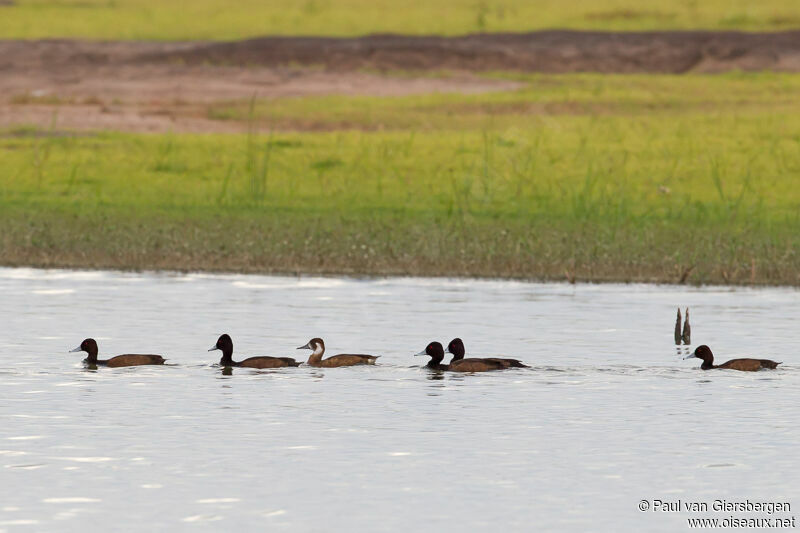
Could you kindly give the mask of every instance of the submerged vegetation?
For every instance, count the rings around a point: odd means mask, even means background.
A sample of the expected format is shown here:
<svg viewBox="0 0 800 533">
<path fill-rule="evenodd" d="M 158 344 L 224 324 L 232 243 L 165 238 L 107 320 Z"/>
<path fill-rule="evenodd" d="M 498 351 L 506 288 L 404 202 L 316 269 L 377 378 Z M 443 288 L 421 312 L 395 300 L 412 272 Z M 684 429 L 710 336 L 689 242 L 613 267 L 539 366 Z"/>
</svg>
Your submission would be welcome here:
<svg viewBox="0 0 800 533">
<path fill-rule="evenodd" d="M 37 0 L 7 0 L 0 3 L 0 37 L 8 39 L 68 37 L 93 39 L 178 40 L 202 39 L 229 40 L 265 35 L 316 35 L 349 36 L 372 33 L 435 34 L 448 35 L 481 32 L 515 32 L 549 28 L 632 31 L 680 29 L 743 30 L 775 31 L 800 27 L 800 18 L 795 0 L 689 0 L 670 2 L 655 0 L 604 0 L 589 2 L 581 0 L 477 0 L 473 1 L 433 0 L 404 2 L 402 6 L 388 0 L 239 0 L 234 3 L 218 0 L 196 0 L 192 2 L 137 0 L 56 0 L 44 2 Z"/>
<path fill-rule="evenodd" d="M 519 91 L 478 96 L 435 95 L 389 98 L 321 97 L 215 106 L 219 119 L 272 125 L 271 133 L 231 135 L 192 135 L 76 134 L 20 128 L 0 135 L 0 150 L 5 176 L 0 186 L 0 253 L 4 264 L 342 273 L 504 276 L 541 279 L 800 284 L 800 105 L 796 98 L 800 75 L 733 75 L 717 76 L 546 76 L 516 77 L 527 85 Z M 316 131 L 287 131 L 313 119 Z"/>
</svg>

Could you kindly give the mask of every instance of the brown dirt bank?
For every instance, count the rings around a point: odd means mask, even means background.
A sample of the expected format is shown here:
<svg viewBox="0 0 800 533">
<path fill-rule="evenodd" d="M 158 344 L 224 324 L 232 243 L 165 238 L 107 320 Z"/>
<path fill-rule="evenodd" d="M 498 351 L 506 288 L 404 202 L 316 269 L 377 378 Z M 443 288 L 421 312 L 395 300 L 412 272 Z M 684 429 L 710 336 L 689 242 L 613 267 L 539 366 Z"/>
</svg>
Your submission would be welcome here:
<svg viewBox="0 0 800 533">
<path fill-rule="evenodd" d="M 170 63 L 174 65 L 219 65 L 233 67 L 319 66 L 336 71 L 364 69 L 391 70 L 455 70 L 466 71 L 515 70 L 556 73 L 566 72 L 649 73 L 716 72 L 731 70 L 753 70 L 800 71 L 800 31 L 765 33 L 699 31 L 633 32 L 599 32 L 555 30 L 518 34 L 479 34 L 455 37 L 380 35 L 352 38 L 305 37 L 266 37 L 233 42 L 102 42 L 68 40 L 0 41 L 0 72 L 44 70 L 126 65 L 133 68 Z"/>
<path fill-rule="evenodd" d="M 0 129 L 28 125 L 73 130 L 112 130 L 142 132 L 242 132 L 248 127 L 241 122 L 213 120 L 209 112 L 210 105 L 251 98 L 275 98 L 310 95 L 343 94 L 384 96 L 438 92 L 475 93 L 519 88 L 516 82 L 481 78 L 477 72 L 500 70 L 559 73 L 584 71 L 634 73 L 718 72 L 728 70 L 768 70 L 800 72 L 800 31 L 776 33 L 692 32 L 611 33 L 566 31 L 548 31 L 525 34 L 484 34 L 456 37 L 426 37 L 383 35 L 354 38 L 270 37 L 234 42 L 95 42 L 70 40 L 0 41 Z M 291 124 L 287 129 L 315 129 L 313 124 Z M 400 70 L 407 72 L 401 76 L 384 74 Z M 448 76 L 435 75 L 447 70 Z"/>
<path fill-rule="evenodd" d="M 0 129 L 28 126 L 84 131 L 109 130 L 139 132 L 242 132 L 247 130 L 248 124 L 231 120 L 215 120 L 209 117 L 209 109 L 215 104 L 258 98 L 277 98 L 334 94 L 388 96 L 439 92 L 452 93 L 474 93 L 509 90 L 519 87 L 518 82 L 485 79 L 466 71 L 437 77 L 424 72 L 414 75 L 390 76 L 360 71 L 333 71 L 305 66 L 209 64 L 205 62 L 177 64 L 171 54 L 194 50 L 208 43 L 93 42 L 52 40 L 48 41 L 0 41 Z M 314 124 L 292 124 L 287 129 L 314 130 Z"/>
<path fill-rule="evenodd" d="M 541 31 L 523 34 L 480 34 L 457 37 L 378 35 L 355 38 L 272 37 L 233 42 L 186 45 L 179 49 L 144 52 L 135 59 L 142 62 L 169 61 L 190 64 L 262 65 L 320 65 L 332 70 L 373 69 L 488 71 L 493 70 L 514 70 L 555 73 L 574 72 L 631 73 L 639 72 L 652 73 L 715 72 L 731 70 L 759 70 L 800 71 L 800 31 L 761 33 L 694 31 L 680 32 L 623 32 Z"/>
</svg>

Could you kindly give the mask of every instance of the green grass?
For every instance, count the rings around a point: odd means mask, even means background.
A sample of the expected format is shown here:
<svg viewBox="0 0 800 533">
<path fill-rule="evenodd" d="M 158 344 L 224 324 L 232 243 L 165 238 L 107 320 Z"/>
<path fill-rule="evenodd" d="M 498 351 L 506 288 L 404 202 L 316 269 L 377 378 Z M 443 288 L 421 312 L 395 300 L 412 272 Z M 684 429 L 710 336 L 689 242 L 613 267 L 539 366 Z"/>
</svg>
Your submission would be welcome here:
<svg viewBox="0 0 800 533">
<path fill-rule="evenodd" d="M 206 117 L 216 120 L 247 121 L 255 119 L 260 126 L 281 129 L 332 131 L 345 129 L 414 131 L 508 129 L 523 125 L 526 120 L 545 120 L 552 116 L 563 122 L 564 117 L 627 117 L 653 115 L 658 119 L 665 114 L 705 117 L 790 113 L 798 109 L 796 96 L 800 91 L 800 76 L 762 73 L 758 74 L 731 73 L 713 76 L 659 75 L 539 75 L 494 73 L 487 76 L 519 82 L 523 88 L 513 91 L 471 95 L 431 94 L 396 97 L 343 96 L 339 95 L 269 100 L 225 102 L 210 104 Z"/>
<path fill-rule="evenodd" d="M 354 123 L 352 130 L 296 133 L 276 130 L 266 135 L 135 135 L 107 133 L 82 136 L 20 128 L 0 137 L 4 179 L 0 183 L 0 253 L 5 264 L 276 271 L 505 276 L 542 279 L 641 280 L 707 282 L 800 284 L 800 103 L 796 98 L 800 75 L 733 75 L 719 76 L 522 76 L 528 87 L 516 92 L 476 96 L 420 96 L 382 99 L 331 97 L 256 103 L 252 112 L 230 103 L 228 121 L 243 113 L 263 120 L 290 123 L 314 118 L 323 124 Z"/>
<path fill-rule="evenodd" d="M 800 14 L 795 0 L 681 0 L 670 2 L 654 0 L 604 0 L 589 2 L 581 0 L 414 0 L 401 4 L 384 0 L 238 0 L 234 2 L 219 0 L 196 0 L 191 2 L 140 0 L 16 0 L 0 7 L 0 39 L 67 37 L 97 39 L 140 39 L 173 40 L 200 39 L 225 40 L 264 35 L 323 35 L 348 36 L 387 32 L 414 34 L 461 34 L 478 32 L 523 31 L 551 28 L 613 30 L 704 29 L 781 30 L 800 26 Z"/>
</svg>

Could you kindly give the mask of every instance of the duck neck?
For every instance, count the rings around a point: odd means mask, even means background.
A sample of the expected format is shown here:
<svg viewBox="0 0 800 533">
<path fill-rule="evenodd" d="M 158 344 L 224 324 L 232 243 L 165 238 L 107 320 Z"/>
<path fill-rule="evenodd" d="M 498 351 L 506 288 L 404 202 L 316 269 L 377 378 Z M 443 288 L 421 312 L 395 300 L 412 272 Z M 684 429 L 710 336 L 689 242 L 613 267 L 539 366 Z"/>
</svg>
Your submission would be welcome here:
<svg viewBox="0 0 800 533">
<path fill-rule="evenodd" d="M 701 366 L 701 369 L 706 370 L 717 368 L 713 363 L 713 361 L 703 360 L 703 362 Z"/>
<path fill-rule="evenodd" d="M 85 361 L 90 364 L 96 364 L 98 359 L 98 351 L 96 347 L 90 347 L 87 351 L 87 357 Z"/>
<path fill-rule="evenodd" d="M 443 361 L 443 356 L 431 356 L 431 358 L 427 364 L 426 366 L 433 369 L 439 369 L 442 359 Z"/>
<path fill-rule="evenodd" d="M 318 364 L 322 359 L 325 350 L 324 346 L 317 344 L 314 350 L 307 361 L 309 365 Z"/>
<path fill-rule="evenodd" d="M 232 366 L 233 362 L 232 355 L 233 351 L 232 347 L 227 346 L 221 349 L 223 354 L 220 360 L 220 366 Z"/>
</svg>

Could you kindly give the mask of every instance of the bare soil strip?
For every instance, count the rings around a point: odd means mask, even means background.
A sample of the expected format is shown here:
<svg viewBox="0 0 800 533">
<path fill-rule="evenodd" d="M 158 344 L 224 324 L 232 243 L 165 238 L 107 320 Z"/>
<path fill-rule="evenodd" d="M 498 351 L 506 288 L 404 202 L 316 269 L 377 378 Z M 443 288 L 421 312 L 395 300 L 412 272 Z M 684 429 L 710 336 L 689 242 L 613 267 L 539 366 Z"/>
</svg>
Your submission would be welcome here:
<svg viewBox="0 0 800 533">
<path fill-rule="evenodd" d="M 247 126 L 239 122 L 214 120 L 208 117 L 209 104 L 259 97 L 274 98 L 310 95 L 343 94 L 384 96 L 438 92 L 475 93 L 519 88 L 515 82 L 481 78 L 477 73 L 484 71 L 650 73 L 717 72 L 732 70 L 764 70 L 800 72 L 800 32 L 767 33 L 701 32 L 604 33 L 600 32 L 549 31 L 524 34 L 486 34 L 457 37 L 425 37 L 386 35 L 351 38 L 272 37 L 235 42 L 98 42 L 67 40 L 0 41 L 0 129 L 25 125 L 75 130 L 110 130 L 144 132 L 240 132 Z M 390 73 L 399 70 L 418 74 L 397 76 Z M 430 75 L 448 70 L 448 76 Z"/>
<path fill-rule="evenodd" d="M 773 33 L 713 32 L 706 31 L 621 33 L 566 31 L 542 31 L 524 34 L 481 34 L 458 37 L 440 37 L 381 35 L 353 38 L 272 37 L 225 43 L 217 43 L 143 53 L 138 59 L 144 61 L 180 61 L 189 64 L 284 65 L 288 64 L 317 65 L 336 70 L 372 69 L 497 71 L 508 70 L 556 73 L 579 72 L 624 73 L 659 73 L 716 72 L 732 70 L 751 70 L 800 71 L 800 31 Z"/>
</svg>

